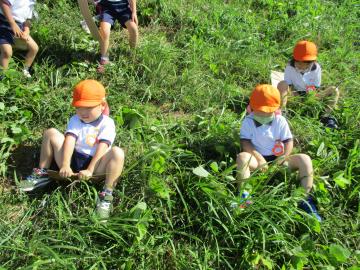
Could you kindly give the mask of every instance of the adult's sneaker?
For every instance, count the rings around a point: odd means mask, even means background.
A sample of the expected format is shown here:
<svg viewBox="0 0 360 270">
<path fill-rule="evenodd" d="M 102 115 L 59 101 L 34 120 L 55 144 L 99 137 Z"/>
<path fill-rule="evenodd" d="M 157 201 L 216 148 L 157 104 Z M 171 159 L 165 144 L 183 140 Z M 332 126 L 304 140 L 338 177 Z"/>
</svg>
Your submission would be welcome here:
<svg viewBox="0 0 360 270">
<path fill-rule="evenodd" d="M 21 191 L 28 192 L 40 187 L 44 186 L 50 183 L 51 181 L 49 178 L 48 174 L 46 169 L 34 168 L 32 174 L 25 178 L 27 179 L 19 182 L 19 188 Z"/>
<path fill-rule="evenodd" d="M 108 194 L 105 192 L 100 192 L 98 196 L 97 202 L 96 205 L 96 215 L 100 220 L 105 221 L 109 218 L 111 212 L 113 207 L 112 208 L 113 196 L 109 194 Z"/>
<path fill-rule="evenodd" d="M 307 200 L 303 200 L 299 203 L 299 207 L 304 210 L 307 214 L 314 216 L 320 223 L 322 220 L 322 219 L 318 212 L 315 204 L 311 196 L 309 196 L 305 199 Z"/>
</svg>

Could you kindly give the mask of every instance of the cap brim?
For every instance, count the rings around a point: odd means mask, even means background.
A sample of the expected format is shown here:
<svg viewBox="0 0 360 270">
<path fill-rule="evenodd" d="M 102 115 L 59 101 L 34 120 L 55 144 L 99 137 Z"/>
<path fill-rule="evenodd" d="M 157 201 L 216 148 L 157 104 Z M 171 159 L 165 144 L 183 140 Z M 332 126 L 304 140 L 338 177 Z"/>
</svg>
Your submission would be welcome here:
<svg viewBox="0 0 360 270">
<path fill-rule="evenodd" d="M 93 107 L 98 105 L 102 103 L 104 101 L 83 101 L 79 100 L 81 101 L 74 101 L 72 102 L 72 106 L 77 107 Z"/>
<path fill-rule="evenodd" d="M 260 106 L 262 107 L 252 108 L 253 111 L 258 112 L 256 111 L 262 112 L 266 112 L 271 113 L 269 112 L 274 112 L 280 107 L 278 106 L 274 107 L 264 106 Z"/>
<path fill-rule="evenodd" d="M 316 57 L 312 56 L 305 56 L 300 59 L 298 58 L 299 59 L 293 58 L 297 61 L 313 61 L 317 60 L 317 57 L 315 56 Z"/>
</svg>

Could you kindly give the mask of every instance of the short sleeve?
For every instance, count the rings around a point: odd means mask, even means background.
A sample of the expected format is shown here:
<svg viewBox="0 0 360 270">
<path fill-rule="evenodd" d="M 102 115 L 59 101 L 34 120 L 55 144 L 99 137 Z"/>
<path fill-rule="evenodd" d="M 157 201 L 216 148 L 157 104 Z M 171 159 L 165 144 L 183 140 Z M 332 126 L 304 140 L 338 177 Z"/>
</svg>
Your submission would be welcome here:
<svg viewBox="0 0 360 270">
<path fill-rule="evenodd" d="M 280 140 L 283 142 L 293 138 L 293 136 L 291 132 L 287 121 L 284 117 L 280 116 L 278 116 L 282 118 L 280 118 Z"/>
<path fill-rule="evenodd" d="M 65 135 L 67 134 L 71 134 L 77 137 L 79 136 L 81 127 L 80 126 L 80 121 L 76 115 L 72 117 L 71 117 L 66 130 Z"/>
<path fill-rule="evenodd" d="M 108 142 L 109 145 L 112 145 L 115 139 L 116 135 L 115 125 L 113 120 L 109 118 L 108 118 L 104 124 L 101 128 L 97 138 L 99 142 L 103 141 Z"/>
<path fill-rule="evenodd" d="M 253 120 L 249 118 L 245 118 L 242 123 L 240 131 L 240 139 L 242 139 L 251 140 L 253 136 L 251 131 L 250 122 L 248 122 Z"/>
<path fill-rule="evenodd" d="M 285 69 L 284 75 L 284 79 L 287 84 L 289 85 L 293 85 L 293 81 L 292 76 L 293 72 L 292 71 L 292 67 L 289 65 L 287 65 Z"/>
</svg>

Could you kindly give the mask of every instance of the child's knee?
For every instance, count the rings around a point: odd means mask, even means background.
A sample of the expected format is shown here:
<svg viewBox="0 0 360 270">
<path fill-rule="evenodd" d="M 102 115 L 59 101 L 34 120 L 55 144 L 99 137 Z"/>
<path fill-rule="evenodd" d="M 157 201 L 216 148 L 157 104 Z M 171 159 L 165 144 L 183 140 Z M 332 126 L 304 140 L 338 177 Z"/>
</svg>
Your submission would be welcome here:
<svg viewBox="0 0 360 270">
<path fill-rule="evenodd" d="M 45 130 L 43 134 L 43 137 L 47 137 L 48 138 L 53 137 L 53 136 L 58 134 L 60 132 L 55 128 L 50 128 L 46 130 Z"/>
<path fill-rule="evenodd" d="M 299 168 L 300 166 L 307 169 L 312 170 L 312 161 L 310 157 L 306 154 L 299 154 Z"/>
<path fill-rule="evenodd" d="M 284 81 L 280 81 L 277 86 L 277 88 L 279 91 L 281 95 L 285 95 L 288 91 L 289 89 L 289 85 Z"/>
<path fill-rule="evenodd" d="M 121 162 L 123 162 L 125 159 L 125 155 L 124 151 L 120 147 L 114 146 L 113 148 L 112 146 L 111 152 L 113 157 L 117 160 Z"/>
<path fill-rule="evenodd" d="M 39 50 L 39 47 L 36 42 L 32 42 L 34 43 L 29 44 L 28 48 L 30 49 L 28 50 L 35 54 L 37 54 Z"/>
<path fill-rule="evenodd" d="M 244 152 L 242 152 L 237 155 L 237 164 L 240 165 L 247 163 L 249 163 L 251 158 L 252 157 L 250 153 Z"/>
<path fill-rule="evenodd" d="M 13 51 L 11 45 L 6 45 L 8 46 L 1 46 L 1 53 L 2 57 L 8 59 L 12 57 Z"/>
</svg>

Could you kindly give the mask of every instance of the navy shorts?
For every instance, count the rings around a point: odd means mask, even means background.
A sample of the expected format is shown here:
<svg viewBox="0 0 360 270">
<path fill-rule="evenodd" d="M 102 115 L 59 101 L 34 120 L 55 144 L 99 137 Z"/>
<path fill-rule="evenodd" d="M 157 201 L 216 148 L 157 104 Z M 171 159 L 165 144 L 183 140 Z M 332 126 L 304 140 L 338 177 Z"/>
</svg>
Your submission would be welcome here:
<svg viewBox="0 0 360 270">
<path fill-rule="evenodd" d="M 3 44 L 14 44 L 14 34 L 10 26 L 10 25 L 6 19 L 1 13 L 0 16 L 0 45 Z M 16 22 L 19 27 L 23 32 L 24 30 L 24 25 L 25 24 Z"/>
<path fill-rule="evenodd" d="M 79 171 L 87 169 L 93 157 L 89 155 L 81 153 L 74 151 L 74 152 L 71 159 L 71 164 L 70 166 L 74 173 L 78 173 Z"/>
<path fill-rule="evenodd" d="M 132 14 L 131 10 L 130 9 L 129 3 L 127 0 L 123 0 L 118 2 L 113 2 L 106 0 L 102 0 L 99 4 L 101 12 L 100 13 L 100 21 L 103 22 L 108 22 L 112 27 L 117 19 L 123 28 L 126 28 L 125 23 L 130 20 L 131 20 Z"/>
<path fill-rule="evenodd" d="M 272 155 L 268 156 L 263 156 L 264 158 L 267 162 L 271 162 L 275 160 L 277 157 L 278 156 Z"/>
</svg>

